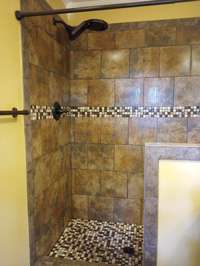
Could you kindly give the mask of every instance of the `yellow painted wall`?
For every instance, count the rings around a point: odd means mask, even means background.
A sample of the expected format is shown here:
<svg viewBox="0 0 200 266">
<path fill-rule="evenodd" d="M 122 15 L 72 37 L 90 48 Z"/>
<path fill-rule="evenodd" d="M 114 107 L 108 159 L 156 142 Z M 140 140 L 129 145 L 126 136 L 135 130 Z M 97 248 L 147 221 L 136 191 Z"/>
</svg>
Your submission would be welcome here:
<svg viewBox="0 0 200 266">
<path fill-rule="evenodd" d="M 25 142 L 23 118 L 14 119 L 7 117 L 0 117 L 0 266 L 29 266 L 29 249 L 28 226 L 27 199 L 26 168 L 25 151 Z M 21 41 L 20 28 L 20 23 L 14 18 L 14 11 L 20 8 L 20 0 L 7 0 L 5 1 L 0 1 L 0 27 L 1 31 L 0 36 L 0 109 L 10 109 L 15 106 L 19 108 L 23 108 L 23 95 L 22 72 Z"/>
<path fill-rule="evenodd" d="M 114 10 L 93 12 L 75 13 L 68 15 L 68 20 L 70 24 L 75 25 L 79 23 L 84 20 L 92 18 L 97 18 L 106 20 L 109 23 L 118 23 L 129 22 L 146 21 L 159 20 L 168 19 L 185 18 L 196 17 L 200 17 L 200 1 L 193 2 L 175 4 L 172 4 L 156 6 L 143 7 L 133 8 L 129 8 Z"/>
<path fill-rule="evenodd" d="M 158 255 L 157 266 L 200 266 L 200 162 L 182 161 L 166 161 L 162 160 L 159 165 L 159 201 L 158 212 L 159 212 L 158 219 Z"/>
</svg>

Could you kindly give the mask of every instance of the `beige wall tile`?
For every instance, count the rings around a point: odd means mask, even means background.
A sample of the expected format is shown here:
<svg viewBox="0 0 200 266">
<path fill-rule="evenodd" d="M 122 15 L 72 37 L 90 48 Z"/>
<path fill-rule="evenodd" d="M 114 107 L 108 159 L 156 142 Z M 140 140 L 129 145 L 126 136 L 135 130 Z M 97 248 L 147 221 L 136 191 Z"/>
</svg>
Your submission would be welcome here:
<svg viewBox="0 0 200 266">
<path fill-rule="evenodd" d="M 173 98 L 174 94 L 174 82 L 172 78 L 145 78 L 144 81 L 144 105 L 147 106 L 173 106 L 174 102 Z"/>
<path fill-rule="evenodd" d="M 88 33 L 88 49 L 114 49 L 115 47 L 115 34 L 112 32 L 105 31 L 105 32 Z"/>
<path fill-rule="evenodd" d="M 192 49 L 192 69 L 191 71 L 192 75 L 200 75 L 200 46 L 193 46 Z"/>
<path fill-rule="evenodd" d="M 126 118 L 102 118 L 102 121 L 101 126 L 102 124 L 101 131 L 101 143 L 106 144 L 128 144 L 128 119 Z"/>
<path fill-rule="evenodd" d="M 115 197 L 126 198 L 127 196 L 127 174 L 122 172 L 104 171 L 102 172 L 101 181 L 101 192 L 102 196 L 109 197 Z"/>
<path fill-rule="evenodd" d="M 134 173 L 143 171 L 143 150 L 141 146 L 125 145 L 117 145 L 119 146 L 115 146 L 115 166 L 114 166 L 116 171 L 121 171 L 125 172 L 125 171 Z"/>
<path fill-rule="evenodd" d="M 159 48 L 139 48 L 137 49 L 133 49 L 131 55 L 131 77 L 157 77 L 159 74 Z"/>
<path fill-rule="evenodd" d="M 88 168 L 90 169 L 109 170 L 113 170 L 113 166 L 114 162 L 113 163 L 114 153 L 114 146 L 110 145 L 88 144 Z"/>
<path fill-rule="evenodd" d="M 101 55 L 99 51 L 75 51 L 71 52 L 71 71 L 72 71 L 71 75 L 72 79 L 92 79 L 99 78 L 100 76 L 100 71 Z"/>
<path fill-rule="evenodd" d="M 199 91 L 200 77 L 177 77 L 175 80 L 175 105 L 178 106 L 189 106 L 200 105 L 200 96 Z"/>
<path fill-rule="evenodd" d="M 172 47 L 164 47 L 160 48 L 160 75 L 163 76 L 180 76 L 189 75 L 190 73 L 190 47 L 188 46 L 176 46 Z"/>
<path fill-rule="evenodd" d="M 136 174 L 128 174 L 128 198 L 139 199 L 143 199 L 144 197 L 144 177 L 143 173 L 140 173 Z"/>
<path fill-rule="evenodd" d="M 197 118 L 188 118 L 188 142 L 191 143 L 198 143 L 196 144 L 200 143 L 200 119 L 199 117 Z"/>
<path fill-rule="evenodd" d="M 141 200 L 137 199 L 114 199 L 114 221 L 117 222 L 123 222 L 128 223 L 141 224 L 141 215 L 142 217 L 141 210 Z"/>
<path fill-rule="evenodd" d="M 82 169 L 86 169 L 87 167 L 87 146 L 84 144 L 73 144 L 72 147 L 72 168 Z"/>
<path fill-rule="evenodd" d="M 115 95 L 115 105 L 118 106 L 142 106 L 143 104 L 143 79 L 139 79 L 135 78 L 137 79 L 122 79 L 116 80 Z"/>
<path fill-rule="evenodd" d="M 125 78 L 129 77 L 129 50 L 127 49 L 123 49 L 119 50 L 113 50 L 103 51 L 102 54 L 102 77 L 105 78 Z"/>
<path fill-rule="evenodd" d="M 199 25 L 187 25 L 189 26 L 184 25 L 182 26 L 177 27 L 177 42 L 181 44 L 200 44 L 200 30 Z"/>
<path fill-rule="evenodd" d="M 88 198 L 87 196 L 73 195 L 72 198 L 72 210 L 73 218 L 86 219 L 88 219 Z"/>
<path fill-rule="evenodd" d="M 88 82 L 85 80 L 71 80 L 70 83 L 70 104 L 73 106 L 87 106 L 87 102 L 88 86 Z"/>
<path fill-rule="evenodd" d="M 98 80 L 90 80 L 88 84 L 89 84 L 88 89 L 88 105 L 91 106 L 113 106 L 114 104 L 114 80 L 106 80 L 100 79 Z"/>
<path fill-rule="evenodd" d="M 144 47 L 145 45 L 145 33 L 144 29 L 136 29 L 134 30 L 124 31 L 120 31 L 116 32 L 116 44 L 117 48 L 131 48 Z"/>
<path fill-rule="evenodd" d="M 183 118 L 159 118 L 158 121 L 158 142 L 178 143 L 183 143 L 187 142 L 187 119 Z"/>
<path fill-rule="evenodd" d="M 140 145 L 144 145 L 145 143 L 156 142 L 157 138 L 157 119 L 155 118 L 130 118 L 129 121 L 129 144 Z"/>
<path fill-rule="evenodd" d="M 168 45 L 172 45 L 176 44 L 176 28 L 175 26 L 171 26 L 165 27 L 159 26 L 161 27 L 150 27 L 146 32 L 146 38 L 147 46 L 160 46 L 164 45 L 164 46 Z"/>
<path fill-rule="evenodd" d="M 113 200 L 112 198 L 100 197 L 89 197 L 89 219 L 93 219 L 103 221 L 112 221 L 113 219 Z"/>
<path fill-rule="evenodd" d="M 96 195 L 100 194 L 100 171 L 94 170 L 73 170 L 72 172 L 73 192 L 74 194 L 85 195 Z"/>
</svg>

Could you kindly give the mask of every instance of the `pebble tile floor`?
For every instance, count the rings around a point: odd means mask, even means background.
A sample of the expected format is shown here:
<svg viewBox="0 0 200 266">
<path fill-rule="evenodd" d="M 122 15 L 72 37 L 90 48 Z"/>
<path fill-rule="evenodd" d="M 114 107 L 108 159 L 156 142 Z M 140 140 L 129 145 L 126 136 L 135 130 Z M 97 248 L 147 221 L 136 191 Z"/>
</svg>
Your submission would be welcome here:
<svg viewBox="0 0 200 266">
<path fill-rule="evenodd" d="M 50 252 L 49 256 L 55 258 L 61 258 L 76 261 L 83 261 L 91 263 L 98 263 L 113 264 L 123 266 L 142 266 L 143 234 L 143 226 L 141 226 L 130 224 L 107 222 L 102 222 L 91 220 L 90 221 L 77 219 L 74 219 L 69 222 L 60 238 Z M 130 246 L 133 247 L 135 251 L 133 256 L 125 253 L 123 249 Z"/>
</svg>

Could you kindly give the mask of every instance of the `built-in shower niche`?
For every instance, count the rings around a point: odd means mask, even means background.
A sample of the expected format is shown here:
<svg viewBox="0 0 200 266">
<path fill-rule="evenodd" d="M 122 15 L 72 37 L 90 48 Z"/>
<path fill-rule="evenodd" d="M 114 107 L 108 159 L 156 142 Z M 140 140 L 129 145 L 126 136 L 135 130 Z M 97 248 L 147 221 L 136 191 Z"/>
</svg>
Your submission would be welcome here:
<svg viewBox="0 0 200 266">
<path fill-rule="evenodd" d="M 145 148 L 145 193 L 144 216 L 144 265 L 155 265 L 159 266 L 166 265 L 198 266 L 200 262 L 199 248 L 200 240 L 200 218 L 200 145 L 162 144 L 147 144 Z"/>
</svg>

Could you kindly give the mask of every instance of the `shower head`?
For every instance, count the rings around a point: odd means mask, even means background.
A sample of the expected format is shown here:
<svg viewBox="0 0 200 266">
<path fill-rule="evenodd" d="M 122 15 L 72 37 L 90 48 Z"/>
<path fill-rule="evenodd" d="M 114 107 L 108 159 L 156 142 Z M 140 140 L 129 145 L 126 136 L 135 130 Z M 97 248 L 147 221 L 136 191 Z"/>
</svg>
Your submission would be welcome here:
<svg viewBox="0 0 200 266">
<path fill-rule="evenodd" d="M 103 31 L 107 29 L 108 28 L 108 24 L 105 21 L 97 19 L 93 19 L 87 20 L 83 22 L 77 26 L 73 27 L 67 24 L 63 21 L 55 18 L 53 18 L 53 25 L 62 24 L 67 32 L 68 32 L 70 40 L 74 40 L 79 37 L 81 33 L 88 29 L 94 31 Z"/>
</svg>

